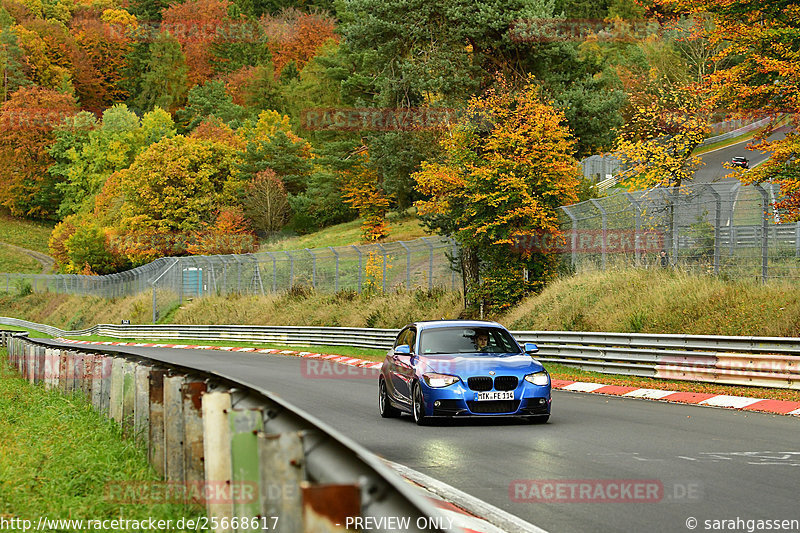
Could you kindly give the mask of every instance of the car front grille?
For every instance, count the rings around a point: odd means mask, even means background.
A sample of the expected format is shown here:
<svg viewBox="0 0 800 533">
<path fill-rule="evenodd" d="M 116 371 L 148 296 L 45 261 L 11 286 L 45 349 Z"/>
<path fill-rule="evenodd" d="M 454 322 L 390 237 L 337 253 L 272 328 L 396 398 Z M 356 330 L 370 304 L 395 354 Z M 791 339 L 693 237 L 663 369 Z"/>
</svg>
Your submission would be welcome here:
<svg viewBox="0 0 800 533">
<path fill-rule="evenodd" d="M 499 401 L 467 401 L 467 404 L 471 412 L 483 414 L 513 413 L 518 409 L 520 401 L 518 400 L 501 400 Z"/>
<path fill-rule="evenodd" d="M 478 391 L 488 391 L 492 390 L 493 382 L 492 378 L 487 376 L 479 376 L 477 377 L 472 377 L 468 378 L 468 385 L 471 390 Z"/>
<path fill-rule="evenodd" d="M 515 390 L 518 385 L 518 378 L 515 376 L 499 376 L 495 378 L 494 383 L 495 389 L 499 391 L 504 391 Z"/>
<path fill-rule="evenodd" d="M 476 391 L 490 391 L 493 389 L 500 391 L 507 391 L 514 390 L 517 388 L 519 381 L 516 376 L 499 376 L 493 379 L 492 377 L 486 376 L 478 376 L 476 377 L 470 377 L 467 382 L 470 389 Z"/>
</svg>

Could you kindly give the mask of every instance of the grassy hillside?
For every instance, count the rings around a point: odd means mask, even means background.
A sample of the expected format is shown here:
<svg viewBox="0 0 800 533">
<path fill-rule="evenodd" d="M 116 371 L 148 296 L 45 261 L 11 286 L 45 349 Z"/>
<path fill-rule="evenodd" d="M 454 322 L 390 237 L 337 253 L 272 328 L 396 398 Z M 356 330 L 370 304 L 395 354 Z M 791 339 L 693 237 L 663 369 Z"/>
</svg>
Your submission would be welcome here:
<svg viewBox="0 0 800 533">
<path fill-rule="evenodd" d="M 280 237 L 269 241 L 261 246 L 261 251 L 272 251 L 291 250 L 308 248 L 312 249 L 333 246 L 339 246 L 361 244 L 361 219 L 329 227 L 308 235 Z M 394 213 L 387 216 L 390 233 L 386 241 L 405 241 L 427 236 L 417 217 L 412 214 L 400 214 Z"/>
<path fill-rule="evenodd" d="M 54 225 L 48 223 L 36 222 L 15 218 L 0 212 L 0 272 L 25 273 L 42 273 L 42 268 L 39 262 L 32 258 L 4 245 L 3 243 L 14 245 L 49 255 L 48 240 Z"/>
<path fill-rule="evenodd" d="M 0 243 L 0 273 L 6 272 L 15 273 L 40 273 L 42 269 L 40 263 L 31 257 L 20 253 Z M 1 277 L 0 281 L 4 281 Z"/>
<path fill-rule="evenodd" d="M 4 242 L 46 254 L 49 254 L 48 241 L 53 228 L 53 224 L 42 222 L 36 222 L 20 219 L 1 213 L 0 214 L 0 242 Z"/>
<path fill-rule="evenodd" d="M 506 325 L 517 330 L 557 330 L 772 336 L 800 336 L 800 285 L 787 281 L 776 281 L 763 285 L 754 281 L 726 281 L 708 276 L 691 275 L 660 270 L 623 270 L 587 273 L 554 282 L 541 294 L 523 302 L 502 319 Z"/>
</svg>

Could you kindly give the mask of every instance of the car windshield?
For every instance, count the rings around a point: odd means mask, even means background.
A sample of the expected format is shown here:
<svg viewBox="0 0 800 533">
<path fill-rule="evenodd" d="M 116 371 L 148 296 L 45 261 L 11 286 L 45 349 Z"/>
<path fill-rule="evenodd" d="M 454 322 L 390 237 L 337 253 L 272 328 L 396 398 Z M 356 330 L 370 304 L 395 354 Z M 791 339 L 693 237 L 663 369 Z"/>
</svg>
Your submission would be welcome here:
<svg viewBox="0 0 800 533">
<path fill-rule="evenodd" d="M 471 353 L 520 353 L 520 348 L 508 331 L 504 329 L 495 327 L 443 327 L 423 330 L 420 337 L 420 353 L 429 355 L 442 354 Z"/>
</svg>

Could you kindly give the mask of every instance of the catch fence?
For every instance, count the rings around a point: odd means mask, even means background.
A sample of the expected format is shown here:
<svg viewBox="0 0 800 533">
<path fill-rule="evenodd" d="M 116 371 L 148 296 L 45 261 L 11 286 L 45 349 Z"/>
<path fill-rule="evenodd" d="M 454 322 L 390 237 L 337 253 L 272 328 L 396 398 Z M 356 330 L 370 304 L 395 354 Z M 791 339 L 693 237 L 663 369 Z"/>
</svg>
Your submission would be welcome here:
<svg viewBox="0 0 800 533">
<path fill-rule="evenodd" d="M 187 299 L 209 296 L 248 295 L 264 295 L 301 287 L 326 292 L 349 290 L 360 293 L 367 291 L 380 293 L 402 289 L 424 289 L 445 288 L 459 290 L 462 285 L 460 274 L 451 267 L 451 258 L 457 254 L 457 248 L 453 240 L 441 237 L 428 237 L 410 241 L 256 253 L 252 254 L 178 257 L 161 258 L 146 265 L 121 273 L 100 276 L 66 275 L 0 274 L 0 289 L 10 293 L 49 292 L 115 298 L 151 292 L 154 322 Z"/>
<path fill-rule="evenodd" d="M 570 270 L 605 269 L 615 266 L 635 266 L 651 268 L 674 268 L 687 271 L 716 274 L 732 279 L 754 279 L 797 278 L 800 273 L 800 223 L 786 222 L 787 214 L 775 207 L 780 198 L 779 185 L 769 183 L 746 186 L 736 182 L 717 183 L 668 188 L 654 188 L 646 191 L 620 192 L 601 198 L 561 207 L 563 243 L 554 248 L 563 254 L 565 264 Z M 539 247 L 542 243 L 535 240 L 519 245 Z"/>
</svg>

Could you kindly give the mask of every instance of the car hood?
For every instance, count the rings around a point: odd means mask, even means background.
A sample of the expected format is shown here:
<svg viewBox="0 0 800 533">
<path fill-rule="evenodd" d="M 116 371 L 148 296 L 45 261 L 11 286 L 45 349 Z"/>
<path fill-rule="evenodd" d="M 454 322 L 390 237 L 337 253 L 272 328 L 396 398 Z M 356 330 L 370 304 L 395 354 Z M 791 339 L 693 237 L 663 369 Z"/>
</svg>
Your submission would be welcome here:
<svg viewBox="0 0 800 533">
<path fill-rule="evenodd" d="M 523 376 L 527 374 L 542 371 L 543 367 L 541 363 L 528 355 L 518 354 L 461 354 L 452 356 L 420 356 L 416 366 L 421 372 L 432 372 L 459 376 L 465 378 L 475 376 L 487 376 L 491 370 L 499 375 L 512 375 Z"/>
</svg>

